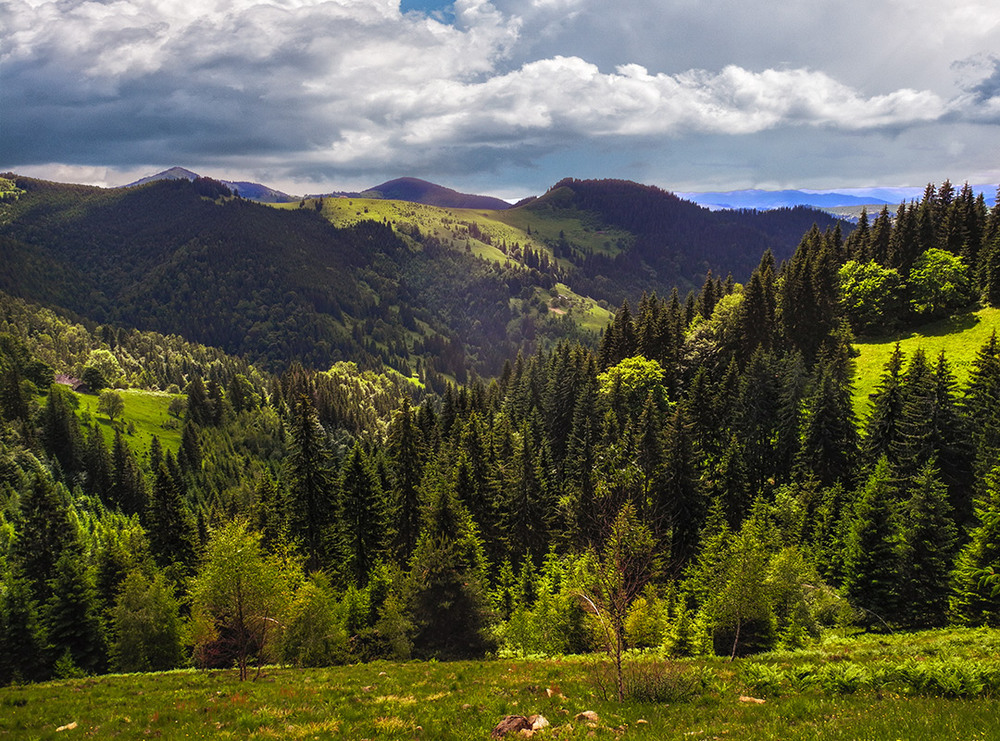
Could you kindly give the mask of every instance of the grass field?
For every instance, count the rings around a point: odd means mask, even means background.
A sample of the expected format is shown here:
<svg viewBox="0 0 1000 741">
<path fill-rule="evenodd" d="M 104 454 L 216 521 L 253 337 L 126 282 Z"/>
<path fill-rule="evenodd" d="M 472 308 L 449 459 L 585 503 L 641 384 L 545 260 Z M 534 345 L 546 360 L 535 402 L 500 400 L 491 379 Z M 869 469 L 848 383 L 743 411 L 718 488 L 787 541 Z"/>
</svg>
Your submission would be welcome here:
<svg viewBox="0 0 1000 741">
<path fill-rule="evenodd" d="M 944 351 L 959 384 L 964 384 L 978 352 L 994 331 L 1000 332 L 1000 308 L 987 308 L 974 312 L 954 317 L 923 326 L 919 330 L 898 335 L 881 337 L 857 342 L 854 346 L 860 353 L 856 360 L 854 409 L 863 419 L 869 412 L 868 398 L 878 385 L 884 367 L 897 341 L 908 358 L 917 348 L 923 348 L 929 360 L 934 361 L 940 352 Z"/>
<path fill-rule="evenodd" d="M 507 714 L 543 715 L 551 725 L 537 733 L 538 738 L 757 739 L 997 739 L 1000 632 L 992 630 L 952 630 L 903 635 L 829 639 L 812 650 L 768 654 L 731 663 L 717 658 L 669 662 L 646 657 L 635 666 L 660 668 L 658 686 L 665 694 L 657 701 L 628 701 L 622 704 L 603 698 L 594 682 L 595 658 L 390 663 L 386 662 L 322 669 L 267 668 L 259 681 L 240 683 L 234 672 L 185 670 L 158 674 L 106 676 L 0 689 L 0 738 L 35 739 L 51 738 L 386 739 L 486 739 L 493 726 Z M 950 676 L 956 673 L 979 677 L 957 690 L 911 677 Z M 811 670 L 818 677 L 840 677 L 839 683 L 805 681 Z M 596 712 L 598 721 L 577 717 L 586 710 Z"/>
<path fill-rule="evenodd" d="M 175 453 L 180 446 L 181 426 L 179 421 L 168 414 L 168 408 L 173 395 L 164 393 L 129 389 L 119 391 L 124 402 L 124 414 L 114 422 L 125 435 L 130 448 L 138 455 L 147 453 L 154 435 L 158 437 L 164 450 Z M 97 411 L 98 394 L 74 394 L 79 404 L 77 412 L 82 420 L 96 421 L 100 426 L 109 445 L 114 439 L 114 430 L 109 419 Z"/>
</svg>

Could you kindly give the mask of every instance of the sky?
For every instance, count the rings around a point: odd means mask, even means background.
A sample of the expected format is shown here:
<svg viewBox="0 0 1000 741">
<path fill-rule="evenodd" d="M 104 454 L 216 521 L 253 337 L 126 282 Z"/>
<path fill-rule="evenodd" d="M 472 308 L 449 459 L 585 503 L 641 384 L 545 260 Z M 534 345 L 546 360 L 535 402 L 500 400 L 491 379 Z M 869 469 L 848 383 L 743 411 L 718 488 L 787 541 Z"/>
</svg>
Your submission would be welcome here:
<svg viewBox="0 0 1000 741">
<path fill-rule="evenodd" d="M 396 177 L 419 177 L 466 192 L 486 193 L 511 200 L 542 192 L 564 177 L 629 179 L 675 191 L 924 185 L 928 182 L 1000 183 L 1000 2 L 979 0 L 916 4 L 901 0 L 614 0 L 241 0 L 0 0 L 0 170 L 67 182 L 120 185 L 175 165 L 221 179 L 257 181 L 293 194 L 363 189 Z"/>
</svg>

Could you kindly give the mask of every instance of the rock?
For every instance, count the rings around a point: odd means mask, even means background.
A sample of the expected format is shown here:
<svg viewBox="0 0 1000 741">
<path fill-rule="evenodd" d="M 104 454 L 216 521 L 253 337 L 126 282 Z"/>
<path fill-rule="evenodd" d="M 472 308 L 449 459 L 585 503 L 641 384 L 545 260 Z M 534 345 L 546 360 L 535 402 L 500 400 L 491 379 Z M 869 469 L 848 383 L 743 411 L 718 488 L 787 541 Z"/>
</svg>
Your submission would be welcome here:
<svg viewBox="0 0 1000 741">
<path fill-rule="evenodd" d="M 78 722 L 74 721 L 68 724 L 58 727 L 55 731 L 59 732 L 76 729 L 78 726 Z"/>
<path fill-rule="evenodd" d="M 764 704 L 765 700 L 763 699 L 740 695 L 739 700 L 740 702 L 758 704 Z"/>
<path fill-rule="evenodd" d="M 599 724 L 600 720 L 598 715 L 596 712 L 588 710 L 580 713 L 575 716 L 575 720 L 582 721 L 594 724 Z"/>
<path fill-rule="evenodd" d="M 527 718 L 531 723 L 532 730 L 536 731 L 549 726 L 550 724 L 548 720 L 542 715 L 534 715 Z"/>
<path fill-rule="evenodd" d="M 532 724 L 527 717 L 519 715 L 507 715 L 491 730 L 490 737 L 496 739 L 502 738 L 512 732 L 516 733 L 526 730 L 532 732 Z"/>
</svg>

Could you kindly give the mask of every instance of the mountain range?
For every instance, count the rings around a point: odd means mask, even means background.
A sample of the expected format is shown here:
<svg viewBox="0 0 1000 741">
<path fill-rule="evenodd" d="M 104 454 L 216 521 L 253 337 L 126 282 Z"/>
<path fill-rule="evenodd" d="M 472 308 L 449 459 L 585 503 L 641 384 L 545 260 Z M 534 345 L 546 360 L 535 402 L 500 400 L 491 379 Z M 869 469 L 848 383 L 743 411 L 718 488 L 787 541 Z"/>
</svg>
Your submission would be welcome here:
<svg viewBox="0 0 1000 741">
<path fill-rule="evenodd" d="M 470 372 L 485 376 L 498 375 L 505 360 L 564 339 L 593 340 L 625 299 L 635 303 L 644 291 L 666 297 L 675 286 L 683 296 L 702 287 L 707 275 L 744 281 L 768 249 L 779 262 L 788 258 L 814 222 L 824 231 L 842 222 L 809 208 L 711 212 L 658 188 L 617 180 L 562 180 L 537 199 L 495 210 L 433 206 L 383 198 L 317 197 L 269 205 L 232 197 L 216 181 L 191 179 L 191 172 L 176 170 L 161 178 L 116 189 L 54 183 L 10 175 L 11 198 L 0 203 L 0 289 L 86 321 L 179 335 L 274 368 L 296 361 L 323 368 L 338 360 L 352 360 L 367 368 L 392 367 L 433 384 L 441 374 L 462 382 Z M 421 191 L 421 184 L 403 183 L 403 190 Z"/>
<path fill-rule="evenodd" d="M 677 191 L 674 195 L 710 210 L 766 210 L 801 207 L 828 211 L 836 217 L 854 221 L 863 206 L 870 212 L 877 211 L 882 205 L 897 206 L 901 203 L 920 199 L 925 191 L 922 187 L 870 187 L 821 190 L 801 189 L 768 190 L 750 189 L 723 191 Z M 468 194 L 413 177 L 401 177 L 361 191 L 337 191 L 308 196 L 304 198 L 338 197 L 397 200 L 449 208 L 468 208 L 498 210 L 510 208 L 512 204 L 491 196 Z M 296 201 L 300 198 L 254 182 L 221 180 L 244 198 L 264 203 L 283 203 Z M 131 187 L 165 179 L 197 179 L 200 175 L 181 167 L 175 167 L 138 180 L 124 187 Z M 971 186 L 976 194 L 982 193 L 986 204 L 991 207 L 996 203 L 997 185 L 982 184 Z"/>
</svg>

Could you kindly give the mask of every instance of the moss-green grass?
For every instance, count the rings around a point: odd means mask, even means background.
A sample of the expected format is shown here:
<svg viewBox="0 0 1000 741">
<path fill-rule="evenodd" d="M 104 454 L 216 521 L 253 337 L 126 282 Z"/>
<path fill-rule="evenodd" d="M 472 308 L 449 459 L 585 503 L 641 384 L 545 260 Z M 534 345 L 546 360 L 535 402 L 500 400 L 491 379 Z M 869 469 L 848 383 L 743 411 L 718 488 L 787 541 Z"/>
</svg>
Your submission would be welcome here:
<svg viewBox="0 0 1000 741">
<path fill-rule="evenodd" d="M 985 308 L 925 325 L 911 332 L 869 339 L 863 338 L 853 346 L 859 351 L 856 363 L 854 405 L 856 412 L 863 418 L 868 414 L 869 406 L 868 401 L 877 386 L 885 365 L 897 340 L 907 357 L 921 347 L 932 362 L 942 350 L 944 351 L 959 384 L 964 384 L 978 352 L 994 331 L 1000 331 L 1000 308 Z"/>
<path fill-rule="evenodd" d="M 992 630 L 959 630 L 829 640 L 807 651 L 774 653 L 730 663 L 719 658 L 678 661 L 669 666 L 701 676 L 698 686 L 686 697 L 665 702 L 616 702 L 602 697 L 593 682 L 594 658 L 528 659 L 457 662 L 386 662 L 322 669 L 267 668 L 260 681 L 240 683 L 233 671 L 179 671 L 156 674 L 111 676 L 0 688 L 0 738 L 137 738 L 290 739 L 307 738 L 380 739 L 485 739 L 497 721 L 509 714 L 543 714 L 551 724 L 537 738 L 672 739 L 711 738 L 756 739 L 848 739 L 995 738 L 1000 703 L 990 690 L 962 699 L 885 688 L 827 693 L 814 687 L 770 692 L 757 691 L 744 679 L 755 667 L 787 672 L 801 662 L 838 666 L 849 662 L 872 673 L 901 661 L 918 662 L 946 654 L 959 663 L 995 659 L 1000 637 Z M 575 716 L 588 709 L 599 714 L 594 726 Z M 56 730 L 75 722 L 72 730 Z"/>
<path fill-rule="evenodd" d="M 116 419 L 113 426 L 107 416 L 97 411 L 99 396 L 94 394 L 74 394 L 78 402 L 77 412 L 82 421 L 97 422 L 110 445 L 114 437 L 114 425 L 123 431 L 132 451 L 137 454 L 147 453 L 154 436 L 158 437 L 164 450 L 176 453 L 180 445 L 181 429 L 179 421 L 168 414 L 168 407 L 174 395 L 158 392 L 129 389 L 119 391 L 124 402 L 124 413 Z"/>
</svg>

